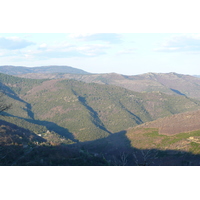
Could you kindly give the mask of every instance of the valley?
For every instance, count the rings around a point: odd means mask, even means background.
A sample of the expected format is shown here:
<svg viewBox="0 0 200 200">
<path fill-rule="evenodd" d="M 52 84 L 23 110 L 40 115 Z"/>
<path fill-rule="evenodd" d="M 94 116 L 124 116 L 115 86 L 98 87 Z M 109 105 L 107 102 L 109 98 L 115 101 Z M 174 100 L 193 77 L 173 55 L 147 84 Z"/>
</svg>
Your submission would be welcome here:
<svg viewBox="0 0 200 200">
<path fill-rule="evenodd" d="M 12 104 L 12 108 L 0 114 L 1 126 L 1 155 L 11 156 L 7 161 L 3 160 L 1 165 L 123 165 L 200 165 L 199 156 L 200 152 L 199 147 L 200 127 L 199 123 L 200 107 L 200 79 L 193 76 L 170 73 L 166 74 L 152 73 L 130 76 L 115 74 L 92 74 L 71 68 L 72 73 L 60 71 L 55 72 L 49 67 L 38 68 L 36 73 L 31 72 L 22 67 L 11 75 L 4 73 L 0 73 L 0 84 L 4 99 L 7 104 Z M 14 153 L 14 149 L 19 149 L 18 161 L 12 162 L 13 156 L 7 152 Z M 34 158 L 32 162 L 28 159 L 31 154 Z M 55 157 L 50 159 L 49 152 Z"/>
</svg>

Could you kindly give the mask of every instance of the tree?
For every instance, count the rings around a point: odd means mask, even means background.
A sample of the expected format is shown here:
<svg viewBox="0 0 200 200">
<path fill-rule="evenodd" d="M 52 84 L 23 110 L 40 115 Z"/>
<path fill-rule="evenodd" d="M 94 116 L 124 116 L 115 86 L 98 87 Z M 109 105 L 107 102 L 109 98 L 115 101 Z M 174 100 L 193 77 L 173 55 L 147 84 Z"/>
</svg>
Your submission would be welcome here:
<svg viewBox="0 0 200 200">
<path fill-rule="evenodd" d="M 5 99 L 2 97 L 5 95 L 1 90 L 0 93 L 0 116 L 2 113 L 3 112 L 11 108 L 12 104 L 7 104 L 5 103 Z"/>
<path fill-rule="evenodd" d="M 156 161 L 158 158 L 158 151 L 153 149 L 147 149 L 145 150 L 140 150 L 136 155 L 136 152 L 133 152 L 134 160 L 135 164 L 138 166 L 150 166 L 155 164 L 154 161 Z"/>
</svg>

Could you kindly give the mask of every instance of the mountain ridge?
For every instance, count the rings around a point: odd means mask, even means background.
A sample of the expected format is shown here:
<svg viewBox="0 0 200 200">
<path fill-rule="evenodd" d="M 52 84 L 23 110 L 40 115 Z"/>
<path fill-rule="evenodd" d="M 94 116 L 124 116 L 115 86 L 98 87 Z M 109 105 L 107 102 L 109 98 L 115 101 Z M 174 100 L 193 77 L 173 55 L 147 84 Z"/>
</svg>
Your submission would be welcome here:
<svg viewBox="0 0 200 200">
<path fill-rule="evenodd" d="M 20 75 L 20 77 L 24 77 L 38 79 L 42 78 L 57 79 L 63 78 L 66 79 L 71 79 L 81 81 L 88 83 L 94 83 L 110 85 L 114 85 L 138 92 L 146 92 L 159 91 L 168 94 L 179 95 L 183 95 L 200 100 L 200 78 L 189 75 L 180 74 L 173 72 L 170 73 L 147 73 L 139 75 L 134 75 L 128 76 L 115 73 L 99 74 L 76 75 L 74 74 L 44 74 L 30 74 Z"/>
<path fill-rule="evenodd" d="M 36 67 L 25 67 L 21 66 L 3 65 L 5 66 L 0 66 L 0 73 L 8 74 L 11 75 L 15 75 L 31 73 L 62 73 L 79 74 L 88 74 L 90 73 L 83 70 L 77 68 L 69 67 L 71 66 L 59 65 L 42 66 Z"/>
<path fill-rule="evenodd" d="M 119 75 L 114 73 L 101 75 L 92 75 L 92 79 L 100 83 L 83 81 L 91 75 L 78 75 L 80 80 L 62 78 L 58 79 L 30 79 L 13 76 L 0 73 L 0 84 L 5 93 L 4 97 L 7 103 L 13 103 L 13 108 L 4 113 L 4 117 L 0 116 L 0 123 L 1 141 L 3 145 L 0 149 L 0 156 L 5 157 L 1 162 L 5 165 L 18 165 L 22 164 L 29 165 L 107 165 L 196 165 L 200 164 L 199 161 L 200 147 L 200 127 L 199 123 L 200 111 L 200 101 L 197 99 L 190 98 L 188 94 L 198 94 L 199 85 L 197 80 L 196 86 L 194 87 L 196 79 L 187 76 L 174 73 L 166 74 L 154 74 L 150 73 L 138 76 L 129 76 Z M 137 81 L 138 87 L 142 83 L 150 83 L 154 84 L 154 88 L 158 88 L 163 85 L 162 90 L 153 90 L 143 85 L 142 92 L 137 92 L 111 83 L 124 83 L 128 78 L 132 81 Z M 34 141 L 29 140 L 29 136 L 36 138 Z M 178 88 L 183 84 L 183 89 Z M 28 132 L 26 137 L 26 128 Z M 15 133 L 10 135 L 6 133 Z M 193 91 L 189 90 L 193 87 Z M 168 80 L 169 77 L 173 78 Z"/>
<path fill-rule="evenodd" d="M 93 140 L 97 138 L 106 137 L 109 135 L 139 124 L 154 120 L 158 118 L 172 115 L 177 113 L 194 110 L 200 108 L 200 101 L 181 95 L 170 95 L 159 92 L 139 93 L 117 86 L 104 84 L 90 83 L 69 79 L 26 79 L 4 74 L 0 74 L 1 83 L 5 89 L 5 93 L 7 96 L 7 102 L 12 103 L 16 107 L 8 111 L 9 114 L 15 122 L 16 117 L 39 125 L 46 126 L 48 130 L 56 132 L 63 138 L 82 141 L 89 140 Z"/>
</svg>

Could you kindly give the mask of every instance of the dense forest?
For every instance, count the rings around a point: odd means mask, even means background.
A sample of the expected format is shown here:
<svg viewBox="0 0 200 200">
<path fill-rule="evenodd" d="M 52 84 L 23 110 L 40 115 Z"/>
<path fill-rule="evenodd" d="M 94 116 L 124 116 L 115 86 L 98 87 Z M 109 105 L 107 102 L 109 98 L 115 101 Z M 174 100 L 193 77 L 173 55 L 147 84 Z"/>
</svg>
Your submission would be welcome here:
<svg viewBox="0 0 200 200">
<path fill-rule="evenodd" d="M 125 84 L 123 77 L 115 74 L 102 75 L 103 77 L 97 79 L 103 81 L 100 83 L 89 81 L 62 78 L 46 79 L 37 79 L 23 78 L 0 73 L 0 84 L 2 92 L 2 97 L 10 109 L 2 110 L 0 129 L 1 137 L 1 157 L 3 158 L 0 165 L 199 165 L 198 157 L 199 151 L 199 146 L 200 128 L 194 123 L 187 124 L 183 119 L 187 118 L 189 112 L 198 119 L 199 113 L 195 111 L 200 110 L 200 104 L 198 93 L 200 83 L 191 77 L 187 77 L 174 74 L 170 74 L 171 80 L 171 85 L 166 81 L 169 74 L 158 75 L 152 74 L 134 77 L 124 77 L 135 83 L 130 87 L 130 82 Z M 170 129 L 167 130 L 169 134 L 165 135 L 159 131 L 161 127 L 153 125 L 154 120 L 159 120 L 159 124 L 163 124 L 162 128 L 171 124 L 179 124 L 179 126 L 188 126 L 183 131 L 190 132 L 181 134 L 182 129 L 175 134 L 170 135 Z M 144 81 L 152 81 L 152 77 L 159 84 L 165 84 L 165 90 L 156 86 L 156 90 L 149 87 L 145 87 Z M 191 91 L 191 87 L 188 83 L 186 88 L 179 89 L 179 81 L 183 82 L 183 78 L 186 82 L 190 81 L 191 85 L 196 84 L 195 91 Z M 143 84 L 143 89 L 136 86 L 134 92 L 134 84 L 139 86 L 139 83 Z M 119 85 L 120 81 L 116 82 L 119 77 L 124 85 Z M 89 74 L 80 76 L 93 76 Z"/>
</svg>

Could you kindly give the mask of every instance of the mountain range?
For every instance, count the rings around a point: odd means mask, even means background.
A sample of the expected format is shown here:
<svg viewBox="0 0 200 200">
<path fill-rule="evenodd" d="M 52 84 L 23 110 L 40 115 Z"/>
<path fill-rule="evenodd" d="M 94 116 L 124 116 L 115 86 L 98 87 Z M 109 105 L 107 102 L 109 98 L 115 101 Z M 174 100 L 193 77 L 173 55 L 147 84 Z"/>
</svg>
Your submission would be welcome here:
<svg viewBox="0 0 200 200">
<path fill-rule="evenodd" d="M 59 71 L 51 73 L 51 67 L 40 67 L 33 73 L 25 72 L 23 67 L 12 71 L 15 76 L 4 73 L 0 73 L 0 83 L 1 87 L 4 92 L 4 99 L 8 104 L 12 104 L 12 108 L 5 112 L 0 116 L 1 124 L 1 132 L 15 132 L 18 134 L 9 136 L 14 142 L 10 142 L 5 134 L 1 135 L 4 146 L 12 144 L 13 148 L 20 148 L 20 152 L 18 165 L 30 165 L 29 161 L 22 161 L 25 157 L 25 150 L 29 151 L 35 155 L 37 153 L 30 149 L 32 144 L 34 149 L 40 149 L 46 155 L 50 146 L 54 147 L 53 154 L 59 154 L 62 158 L 56 158 L 60 166 L 62 162 L 58 159 L 63 159 L 65 147 L 73 154 L 63 165 L 95 165 L 167 165 L 178 165 L 198 165 L 198 156 L 194 158 L 192 154 L 198 154 L 200 131 L 200 127 L 198 123 L 200 106 L 200 79 L 196 77 L 174 73 L 160 74 L 162 73 L 149 73 L 140 75 L 128 76 L 113 73 L 109 74 L 91 74 L 86 72 L 82 72 L 77 69 L 72 69 L 73 73 Z M 34 165 L 57 165 L 51 161 L 40 162 L 45 159 L 37 154 Z M 162 155 L 166 155 L 155 162 L 148 154 L 156 154 Z M 164 158 L 171 159 L 171 163 L 163 159 Z M 72 162 L 73 159 L 77 159 L 80 161 Z M 184 154 L 187 157 L 178 157 Z M 151 160 L 147 161 L 144 155 Z M 6 67 L 0 67 L 5 71 Z M 11 162 L 12 158 L 8 164 L 17 162 Z M 79 160 L 80 155 L 84 156 Z M 73 74 L 74 70 L 78 73 Z M 32 140 L 29 138 L 37 138 Z"/>
<path fill-rule="evenodd" d="M 138 92 L 146 92 L 159 91 L 168 94 L 175 94 L 188 96 L 188 97 L 200 99 L 200 78 L 193 76 L 174 73 L 148 73 L 140 75 L 136 75 L 130 76 L 113 73 L 107 74 L 65 74 L 57 73 L 51 74 L 53 73 L 41 74 L 32 73 L 28 74 L 19 75 L 19 77 L 37 79 L 42 79 L 46 78 L 51 79 L 60 79 L 62 78 L 67 79 L 71 79 L 80 81 L 88 83 L 94 83 L 110 85 L 114 85 Z"/>
<path fill-rule="evenodd" d="M 68 66 L 53 65 L 49 66 L 31 67 L 16 66 L 8 65 L 3 65 L 5 66 L 0 66 L 0 73 L 8 74 L 11 75 L 15 75 L 31 73 L 62 73 L 79 74 L 89 74 L 89 73 L 83 70 L 75 68 Z"/>
</svg>

